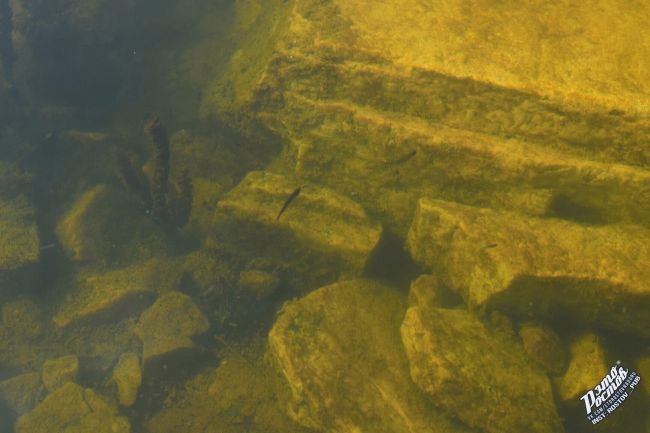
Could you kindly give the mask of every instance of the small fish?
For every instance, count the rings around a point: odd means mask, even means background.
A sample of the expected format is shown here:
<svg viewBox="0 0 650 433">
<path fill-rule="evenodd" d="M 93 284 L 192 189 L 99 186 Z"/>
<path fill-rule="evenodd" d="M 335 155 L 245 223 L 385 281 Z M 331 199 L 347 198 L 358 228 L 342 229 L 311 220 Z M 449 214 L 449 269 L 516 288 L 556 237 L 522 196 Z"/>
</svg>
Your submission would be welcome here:
<svg viewBox="0 0 650 433">
<path fill-rule="evenodd" d="M 302 187 L 297 187 L 291 194 L 287 199 L 284 204 L 277 216 L 275 221 L 279 221 L 280 217 L 288 207 L 293 200 L 300 194 L 301 190 Z"/>
<path fill-rule="evenodd" d="M 417 154 L 417 150 L 413 150 L 402 156 L 392 160 L 384 160 L 383 163 L 387 165 L 398 165 L 406 162 L 412 158 Z"/>
<path fill-rule="evenodd" d="M 489 249 L 497 247 L 499 245 L 496 243 L 492 243 L 487 245 L 483 248 L 485 249 Z"/>
</svg>

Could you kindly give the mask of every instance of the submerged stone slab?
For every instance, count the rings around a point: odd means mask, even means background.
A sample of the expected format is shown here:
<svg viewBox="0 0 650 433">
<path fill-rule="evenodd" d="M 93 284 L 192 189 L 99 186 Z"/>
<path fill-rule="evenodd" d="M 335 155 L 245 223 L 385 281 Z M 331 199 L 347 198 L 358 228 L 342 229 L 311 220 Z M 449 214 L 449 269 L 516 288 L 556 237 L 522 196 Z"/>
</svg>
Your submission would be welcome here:
<svg viewBox="0 0 650 433">
<path fill-rule="evenodd" d="M 152 259 L 146 262 L 102 274 L 82 277 L 78 287 L 72 291 L 59 308 L 53 319 L 54 323 L 59 327 L 64 327 L 75 322 L 88 319 L 112 312 L 121 307 L 125 307 L 118 313 L 122 315 L 142 309 L 152 301 L 153 294 L 158 291 L 163 292 L 172 288 L 181 272 L 174 261 L 170 260 Z"/>
<path fill-rule="evenodd" d="M 408 249 L 415 260 L 425 266 L 439 271 L 448 285 L 461 293 L 470 306 L 495 308 L 521 315 L 538 315 L 544 317 L 567 317 L 589 325 L 650 336 L 650 291 L 646 283 L 650 278 L 650 270 L 645 264 L 650 262 L 650 233 L 640 226 L 596 225 L 588 226 L 551 218 L 533 218 L 510 212 L 471 207 L 438 200 L 422 199 L 408 234 Z"/>
<path fill-rule="evenodd" d="M 59 358 L 46 360 L 43 365 L 42 370 L 42 380 L 45 387 L 49 392 L 52 392 L 68 382 L 76 382 L 79 369 L 79 358 L 75 355 L 68 355 Z"/>
<path fill-rule="evenodd" d="M 15 433 L 84 433 L 88 432 L 103 433 L 130 433 L 130 425 L 127 419 L 118 415 L 116 408 L 104 400 L 91 389 L 86 389 L 74 383 L 68 383 L 49 395 L 30 412 L 18 419 L 15 428 Z"/>
<path fill-rule="evenodd" d="M 409 361 L 411 376 L 420 389 L 430 396 L 434 404 L 473 428 L 492 433 L 517 433 L 523 431 L 541 433 L 555 433 L 564 431 L 555 407 L 550 383 L 547 376 L 539 369 L 531 366 L 521 347 L 512 340 L 486 328 L 479 319 L 467 310 L 412 307 L 407 312 L 400 330 Z"/>
<path fill-rule="evenodd" d="M 26 373 L 0 382 L 0 403 L 11 409 L 18 416 L 22 415 L 34 408 L 44 393 L 44 389 L 41 380 L 41 374 L 37 373 Z"/>
<path fill-rule="evenodd" d="M 269 335 L 269 352 L 292 391 L 290 414 L 298 423 L 318 431 L 349 433 L 364 431 L 379 433 L 434 432 L 467 432 L 467 428 L 454 423 L 438 412 L 416 388 L 410 380 L 407 361 L 400 342 L 399 329 L 406 301 L 397 293 L 370 280 L 350 280 L 323 287 L 298 300 L 285 305 Z"/>
<path fill-rule="evenodd" d="M 542 8 L 532 0 L 513 6 L 496 6 L 487 12 L 458 0 L 434 5 L 415 0 L 390 0 L 379 5 L 366 0 L 357 2 L 304 0 L 279 1 L 240 3 L 242 21 L 233 35 L 239 48 L 205 94 L 204 113 L 237 120 L 237 125 L 254 129 L 258 121 L 279 134 L 286 145 L 277 168 L 350 196 L 383 220 L 384 226 L 404 236 L 420 196 L 430 196 L 477 206 L 516 210 L 535 215 L 550 214 L 576 220 L 650 224 L 648 161 L 650 150 L 646 144 L 650 125 L 644 113 L 648 111 L 646 68 L 628 75 L 612 57 L 602 58 L 600 42 L 638 66 L 649 63 L 625 42 L 627 30 L 596 26 L 593 7 L 557 5 Z M 633 28 L 644 28 L 637 9 L 617 1 L 601 5 Z M 576 63 L 563 52 L 585 53 Z M 530 56 L 540 48 L 551 54 Z M 558 33 L 547 30 L 551 27 L 567 29 Z"/>
<path fill-rule="evenodd" d="M 219 208 L 238 219 L 253 221 L 267 227 L 287 230 L 293 234 L 299 243 L 306 245 L 323 254 L 336 256 L 343 260 L 345 267 L 361 271 L 378 243 L 382 232 L 381 225 L 371 219 L 362 207 L 352 200 L 331 190 L 310 184 L 306 185 L 283 176 L 267 172 L 250 172 L 242 182 L 219 202 Z M 299 193 L 287 204 L 288 199 L 299 189 Z M 279 215 L 286 203 L 286 209 Z"/>
<path fill-rule="evenodd" d="M 207 331 L 209 327 L 209 322 L 198 308 L 187 295 L 179 292 L 169 292 L 164 294 L 150 307 L 142 313 L 135 329 L 136 335 L 140 338 L 144 345 L 142 358 L 144 363 L 153 358 L 163 356 L 182 349 L 189 349 L 193 347 L 192 337 Z"/>
</svg>

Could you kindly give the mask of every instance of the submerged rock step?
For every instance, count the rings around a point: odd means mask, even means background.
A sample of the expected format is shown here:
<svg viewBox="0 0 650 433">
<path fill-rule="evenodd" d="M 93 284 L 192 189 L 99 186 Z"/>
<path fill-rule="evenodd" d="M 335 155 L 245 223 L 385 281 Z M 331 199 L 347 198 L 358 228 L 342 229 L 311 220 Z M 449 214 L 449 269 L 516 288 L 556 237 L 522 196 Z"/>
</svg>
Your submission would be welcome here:
<svg viewBox="0 0 650 433">
<path fill-rule="evenodd" d="M 272 229 L 278 228 L 290 231 L 301 244 L 323 254 L 336 256 L 343 261 L 343 266 L 352 272 L 362 270 L 378 243 L 382 233 L 382 226 L 370 218 L 362 207 L 351 199 L 326 188 L 304 183 L 271 172 L 250 172 L 240 184 L 226 195 L 219 203 L 218 208 L 234 218 L 251 221 Z"/>
<path fill-rule="evenodd" d="M 617 225 L 588 226 L 551 218 L 534 218 L 511 212 L 472 207 L 450 202 L 428 199 L 421 199 L 407 238 L 408 249 L 415 260 L 425 266 L 438 271 L 448 285 L 461 293 L 470 306 L 502 309 L 507 312 L 524 316 L 537 315 L 550 318 L 565 317 L 587 324 L 650 337 L 650 289 L 647 284 L 650 279 L 650 270 L 645 264 L 650 262 L 650 232 L 642 227 Z"/>
<path fill-rule="evenodd" d="M 524 431 L 534 433 L 558 433 L 564 431 L 555 407 L 549 379 L 541 370 L 532 366 L 520 345 L 498 333 L 489 330 L 471 313 L 466 310 L 412 307 L 407 312 L 401 328 L 401 334 L 409 361 L 411 376 L 416 384 L 428 395 L 436 405 L 473 428 L 492 433 L 519 433 Z"/>
<path fill-rule="evenodd" d="M 295 171 L 298 175 L 343 192 L 357 195 L 360 203 L 387 218 L 391 227 L 398 226 L 397 232 L 404 232 L 420 197 L 429 196 L 476 206 L 515 210 L 534 215 L 557 215 L 564 218 L 594 222 L 632 222 L 650 226 L 650 171 L 638 167 L 592 161 L 585 155 L 564 152 L 535 143 L 455 129 L 413 117 L 383 112 L 342 101 L 320 101 L 289 93 L 285 98 L 303 109 L 302 114 L 284 122 L 291 145 L 296 153 Z"/>
</svg>

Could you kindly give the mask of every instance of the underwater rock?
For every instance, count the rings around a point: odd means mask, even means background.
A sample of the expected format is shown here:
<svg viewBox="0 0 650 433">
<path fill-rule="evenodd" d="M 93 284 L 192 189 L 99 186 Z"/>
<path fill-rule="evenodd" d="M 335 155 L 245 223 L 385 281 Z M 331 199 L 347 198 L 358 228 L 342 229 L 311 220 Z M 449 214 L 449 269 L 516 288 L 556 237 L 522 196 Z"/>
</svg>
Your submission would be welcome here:
<svg viewBox="0 0 650 433">
<path fill-rule="evenodd" d="M 18 196 L 13 199 L 6 199 L 0 196 L 0 272 L 4 271 L 13 270 L 25 265 L 37 262 L 39 257 L 39 239 L 37 229 L 34 219 L 32 206 L 24 196 Z"/>
<path fill-rule="evenodd" d="M 0 402 L 12 410 L 18 416 L 22 415 L 34 408 L 44 393 L 44 388 L 41 379 L 41 373 L 25 373 L 0 382 Z"/>
<path fill-rule="evenodd" d="M 283 229 L 292 233 L 298 242 L 326 255 L 332 255 L 342 260 L 342 266 L 347 267 L 350 272 L 361 272 L 379 241 L 382 231 L 381 225 L 371 220 L 363 208 L 353 201 L 328 189 L 309 184 L 301 186 L 300 182 L 269 172 L 250 172 L 241 183 L 220 200 L 218 207 L 232 217 L 255 222 L 269 228 Z M 290 201 L 291 196 L 296 191 L 300 192 Z"/>
<path fill-rule="evenodd" d="M 192 349 L 194 345 L 191 338 L 208 330 L 210 324 L 201 311 L 188 296 L 179 292 L 169 292 L 160 296 L 153 305 L 143 312 L 135 328 L 135 333 L 143 343 L 143 362 L 146 368 L 148 362 L 153 359 L 162 357 L 184 349 Z"/>
<path fill-rule="evenodd" d="M 62 357 L 45 361 L 42 368 L 42 381 L 46 389 L 51 393 L 66 383 L 71 382 L 76 382 L 77 377 L 79 370 L 79 361 L 77 355 L 68 355 Z"/>
<path fill-rule="evenodd" d="M 219 433 L 240 433 L 244 431 L 251 433 L 313 433 L 313 431 L 302 427 L 291 420 L 286 413 L 286 403 L 291 393 L 280 375 L 255 348 L 251 357 L 251 346 L 246 345 L 240 350 L 228 351 L 224 353 L 218 368 L 206 370 L 189 380 L 183 388 L 173 397 L 168 399 L 164 408 L 147 420 L 144 427 L 146 433 L 167 433 L 190 432 Z M 257 341 L 253 344 L 263 350 L 266 341 Z"/>
<path fill-rule="evenodd" d="M 574 405 L 582 404 L 579 399 L 587 390 L 591 389 L 602 380 L 603 376 L 608 372 L 611 366 L 608 363 L 608 356 L 597 335 L 593 333 L 584 333 L 574 338 L 570 343 L 569 348 L 568 366 L 563 375 L 556 380 L 556 385 L 557 393 L 561 401 L 565 404 Z"/>
<path fill-rule="evenodd" d="M 73 289 L 58 309 L 53 319 L 54 323 L 59 327 L 64 327 L 74 322 L 100 316 L 112 314 L 111 320 L 115 321 L 119 317 L 141 311 L 152 302 L 154 293 L 167 291 L 173 289 L 181 272 L 175 261 L 166 259 L 152 259 L 145 262 L 97 275 L 91 275 L 81 276 L 78 287 Z"/>
<path fill-rule="evenodd" d="M 566 355 L 565 350 L 559 337 L 552 329 L 544 325 L 537 323 L 528 322 L 521 325 L 519 333 L 526 354 L 547 372 L 555 375 L 559 374 L 563 371 L 566 361 Z"/>
<path fill-rule="evenodd" d="M 305 0 L 283 1 L 244 4 L 231 38 L 237 45 L 228 63 L 204 93 L 203 114 L 230 121 L 234 127 L 251 131 L 260 123 L 279 134 L 285 143 L 281 168 L 300 177 L 352 196 L 392 231 L 404 235 L 419 198 L 426 195 L 477 206 L 510 209 L 533 215 L 553 213 L 568 219 L 634 222 L 650 226 L 650 206 L 648 198 L 650 150 L 646 144 L 650 126 L 643 115 L 647 110 L 649 73 L 641 72 L 630 79 L 626 71 L 648 64 L 647 47 L 640 54 L 627 39 L 627 30 L 593 27 L 594 10 L 582 4 L 572 11 L 569 23 L 564 5 L 556 4 L 543 10 L 525 3 L 512 6 L 500 5 L 484 13 L 457 0 L 431 5 L 413 0 L 388 1 L 378 5 L 367 0 L 355 2 Z M 609 3 L 603 7 L 616 16 L 626 10 L 635 17 L 625 24 L 641 30 L 646 25 L 632 6 Z M 616 56 L 604 56 L 593 40 L 603 41 L 632 66 L 622 69 Z M 586 31 L 549 35 L 540 22 Z M 552 56 L 531 56 L 541 46 Z"/>
<path fill-rule="evenodd" d="M 530 365 L 521 347 L 509 338 L 489 330 L 471 313 L 466 310 L 412 307 L 407 312 L 401 328 L 402 338 L 409 362 L 412 380 L 432 399 L 433 403 L 451 416 L 459 419 L 471 427 L 493 433 L 542 432 L 563 432 L 563 427 L 555 406 L 550 382 L 542 371 Z"/>
<path fill-rule="evenodd" d="M 411 283 L 409 290 L 408 302 L 410 306 L 435 307 L 451 307 L 463 302 L 457 295 L 442 286 L 438 277 L 431 275 L 421 275 Z"/>
<path fill-rule="evenodd" d="M 405 299 L 398 293 L 370 280 L 349 280 L 323 287 L 298 300 L 285 304 L 269 334 L 269 352 L 292 391 L 289 413 L 294 420 L 304 426 L 319 431 L 351 433 L 361 431 L 371 431 L 376 433 L 437 432 L 468 432 L 467 428 L 453 422 L 437 411 L 415 387 L 409 378 L 408 364 L 400 342 L 399 327 L 404 313 Z"/>
<path fill-rule="evenodd" d="M 270 273 L 258 270 L 246 270 L 239 273 L 238 286 L 251 294 L 258 300 L 264 299 L 272 295 L 278 287 L 279 282 L 277 277 Z"/>
<path fill-rule="evenodd" d="M 13 367 L 23 371 L 26 367 L 36 369 L 40 364 L 39 360 L 43 353 L 41 337 L 46 330 L 42 320 L 39 307 L 31 301 L 26 299 L 15 300 L 2 304 L 2 317 L 0 323 L 0 365 Z"/>
<path fill-rule="evenodd" d="M 40 308 L 33 301 L 26 299 L 22 299 L 2 304 L 2 319 L 1 323 L 4 330 L 10 333 L 14 336 L 24 341 L 30 341 L 42 335 L 43 331 L 43 325 Z"/>
<path fill-rule="evenodd" d="M 108 403 L 91 389 L 85 389 L 75 383 L 68 383 L 49 395 L 30 412 L 19 418 L 15 426 L 15 433 L 83 433 L 87 432 L 102 433 L 130 433 L 130 425 L 127 419 L 118 415 L 115 407 Z"/>
<path fill-rule="evenodd" d="M 533 218 L 510 212 L 471 207 L 439 200 L 421 199 L 408 236 L 408 249 L 415 260 L 428 268 L 439 270 L 443 282 L 460 293 L 470 306 L 494 308 L 519 316 L 561 317 L 604 328 L 650 336 L 650 291 L 646 283 L 650 278 L 650 269 L 642 264 L 650 262 L 650 232 L 641 227 L 620 225 L 588 226 L 552 218 Z"/>
<path fill-rule="evenodd" d="M 146 214 L 141 202 L 135 197 L 106 185 L 98 185 L 84 192 L 58 222 L 56 230 L 59 241 L 67 255 L 74 261 L 98 261 L 102 263 L 131 263 L 148 259 L 158 254 L 168 252 L 167 239 Z"/>
<path fill-rule="evenodd" d="M 139 356 L 133 352 L 128 352 L 121 355 L 113 371 L 112 377 L 112 381 L 116 384 L 118 397 L 118 401 L 121 406 L 130 407 L 135 403 L 142 380 L 142 374 Z"/>
</svg>

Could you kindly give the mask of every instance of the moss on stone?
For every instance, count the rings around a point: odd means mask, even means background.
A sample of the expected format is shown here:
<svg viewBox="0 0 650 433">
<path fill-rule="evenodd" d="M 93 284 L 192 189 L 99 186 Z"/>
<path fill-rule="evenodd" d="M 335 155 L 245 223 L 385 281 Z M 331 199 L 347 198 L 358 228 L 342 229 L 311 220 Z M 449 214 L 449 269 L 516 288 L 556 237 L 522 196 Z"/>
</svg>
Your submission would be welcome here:
<svg viewBox="0 0 650 433">
<path fill-rule="evenodd" d="M 30 412 L 18 419 L 15 428 L 16 433 L 50 433 L 55 432 L 78 433 L 86 433 L 91 431 L 97 433 L 130 433 L 130 425 L 126 418 L 117 415 L 116 408 L 105 401 L 92 390 L 83 388 L 73 383 L 68 383 L 49 395 L 35 408 Z"/>
<path fill-rule="evenodd" d="M 120 405 L 127 407 L 132 406 L 136 401 L 142 380 L 142 374 L 139 356 L 133 352 L 127 352 L 122 354 L 113 370 L 112 379 L 117 388 L 118 401 Z"/>
<path fill-rule="evenodd" d="M 177 292 L 166 292 L 154 304 L 142 313 L 134 331 L 143 343 L 143 362 L 147 363 L 150 359 L 166 355 L 182 349 L 188 349 L 194 346 L 191 338 L 208 330 L 209 322 L 200 310 L 187 295 Z"/>
<path fill-rule="evenodd" d="M 45 387 L 49 392 L 52 392 L 69 382 L 76 382 L 79 371 L 79 358 L 75 355 L 67 355 L 54 359 L 50 359 L 45 361 L 42 368 L 42 380 Z"/>
<path fill-rule="evenodd" d="M 405 301 L 400 294 L 371 280 L 356 279 L 336 283 L 319 289 L 300 299 L 285 304 L 269 335 L 269 352 L 292 391 L 289 413 L 300 424 L 318 431 L 356 431 L 360 429 L 376 432 L 467 432 L 467 428 L 450 420 L 432 406 L 410 380 L 407 361 L 399 334 L 399 326 L 404 315 Z"/>
</svg>

